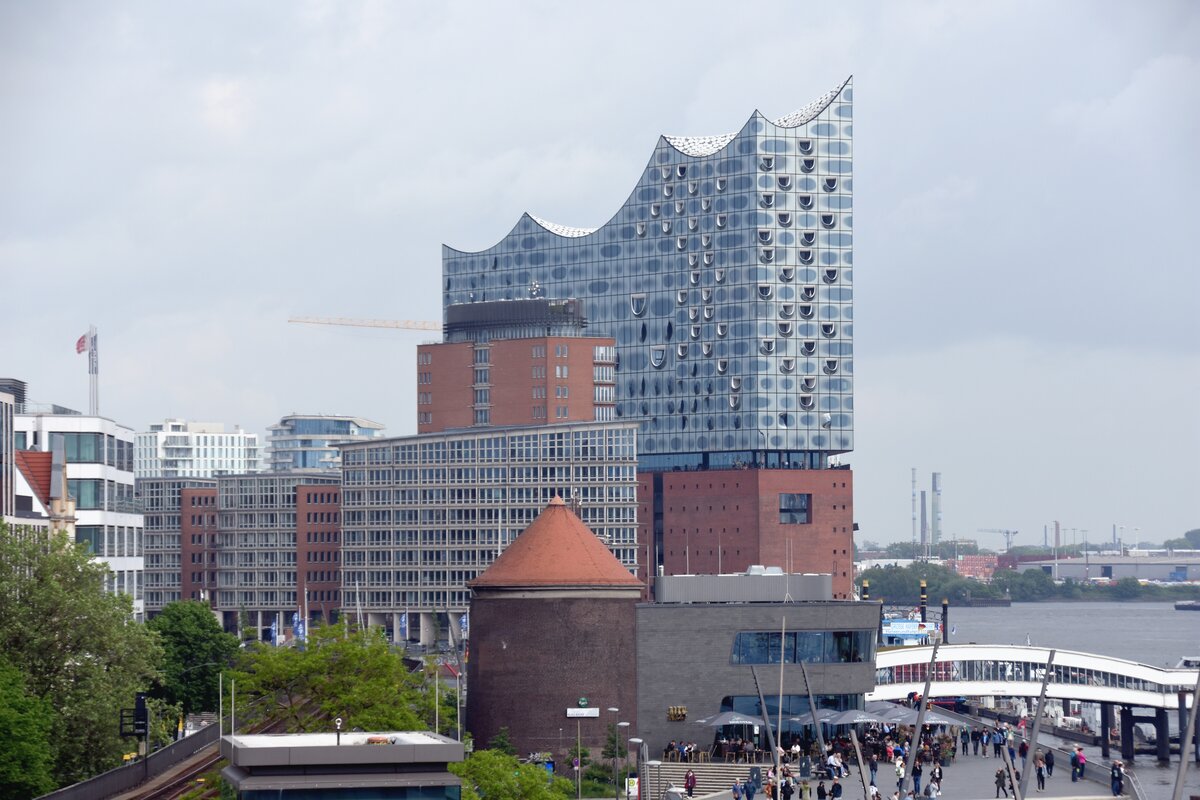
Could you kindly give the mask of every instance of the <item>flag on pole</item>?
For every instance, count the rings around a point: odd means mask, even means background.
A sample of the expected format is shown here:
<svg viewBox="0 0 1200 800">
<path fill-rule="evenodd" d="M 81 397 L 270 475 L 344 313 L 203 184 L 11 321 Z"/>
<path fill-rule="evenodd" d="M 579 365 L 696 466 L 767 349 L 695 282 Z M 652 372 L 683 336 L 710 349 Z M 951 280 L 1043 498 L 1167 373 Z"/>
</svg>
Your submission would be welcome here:
<svg viewBox="0 0 1200 800">
<path fill-rule="evenodd" d="M 89 335 L 85 333 L 84 335 L 80 336 L 76 343 L 75 348 L 78 355 L 89 351 Z"/>
</svg>

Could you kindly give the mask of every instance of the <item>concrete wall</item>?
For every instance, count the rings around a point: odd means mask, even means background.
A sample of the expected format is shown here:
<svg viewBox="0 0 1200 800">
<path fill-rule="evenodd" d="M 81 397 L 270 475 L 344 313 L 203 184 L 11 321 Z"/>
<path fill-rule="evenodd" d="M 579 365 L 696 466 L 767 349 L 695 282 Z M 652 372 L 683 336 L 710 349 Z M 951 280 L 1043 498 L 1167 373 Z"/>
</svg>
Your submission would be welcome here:
<svg viewBox="0 0 1200 800">
<path fill-rule="evenodd" d="M 730 663 L 734 639 L 738 631 L 778 631 L 785 619 L 787 631 L 806 630 L 815 631 L 876 630 L 879 605 L 867 603 L 826 602 L 791 604 L 644 604 L 637 607 L 638 687 L 638 733 L 654 756 L 672 739 L 692 741 L 707 747 L 713 740 L 714 730 L 697 724 L 696 720 L 719 713 L 722 697 L 757 694 L 750 666 Z M 875 684 L 873 657 L 862 664 L 807 664 L 814 694 L 863 694 L 872 690 Z M 805 688 L 801 667 L 795 663 L 784 665 L 784 694 L 804 694 Z M 757 669 L 765 696 L 779 694 L 779 665 L 759 665 Z M 687 721 L 667 721 L 667 709 L 672 706 L 686 706 Z"/>
</svg>

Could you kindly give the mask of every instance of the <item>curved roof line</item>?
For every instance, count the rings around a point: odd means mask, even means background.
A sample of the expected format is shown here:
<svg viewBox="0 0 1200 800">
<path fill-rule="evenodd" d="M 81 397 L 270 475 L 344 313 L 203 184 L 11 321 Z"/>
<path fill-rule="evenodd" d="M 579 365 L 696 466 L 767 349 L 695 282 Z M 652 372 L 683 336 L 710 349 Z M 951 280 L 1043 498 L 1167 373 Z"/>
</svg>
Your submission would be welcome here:
<svg viewBox="0 0 1200 800">
<path fill-rule="evenodd" d="M 544 220 L 531 214 L 527 214 L 531 220 L 546 230 L 562 237 L 575 238 L 586 236 L 596 232 L 597 228 L 585 228 L 568 226 L 555 223 Z"/>
<path fill-rule="evenodd" d="M 664 140 L 682 154 L 694 157 L 702 157 L 712 155 L 725 147 L 737 136 L 737 132 L 712 136 L 662 136 Z M 852 80 L 852 75 L 840 84 L 800 109 L 775 120 L 774 124 L 780 127 L 791 128 L 800 126 L 809 122 L 825 110 Z M 756 111 L 751 118 L 761 115 Z"/>
</svg>

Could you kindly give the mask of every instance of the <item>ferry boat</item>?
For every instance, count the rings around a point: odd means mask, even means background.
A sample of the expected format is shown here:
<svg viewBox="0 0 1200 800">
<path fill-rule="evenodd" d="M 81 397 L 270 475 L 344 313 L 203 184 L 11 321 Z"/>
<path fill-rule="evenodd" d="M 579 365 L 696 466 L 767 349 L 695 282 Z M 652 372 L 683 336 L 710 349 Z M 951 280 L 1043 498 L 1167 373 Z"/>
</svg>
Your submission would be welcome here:
<svg viewBox="0 0 1200 800">
<path fill-rule="evenodd" d="M 1200 611 L 1200 600 L 1183 600 L 1174 602 L 1174 610 L 1181 610 Z"/>
</svg>

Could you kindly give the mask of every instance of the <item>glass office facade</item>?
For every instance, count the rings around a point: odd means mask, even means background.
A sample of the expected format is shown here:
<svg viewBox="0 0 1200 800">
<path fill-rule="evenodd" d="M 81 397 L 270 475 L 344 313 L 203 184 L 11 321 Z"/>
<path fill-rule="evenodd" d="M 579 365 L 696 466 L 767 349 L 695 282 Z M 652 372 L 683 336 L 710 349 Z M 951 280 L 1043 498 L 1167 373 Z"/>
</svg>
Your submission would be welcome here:
<svg viewBox="0 0 1200 800">
<path fill-rule="evenodd" d="M 771 122 L 756 112 L 738 133 L 712 137 L 662 137 L 628 200 L 606 224 L 594 230 L 555 225 L 525 214 L 498 244 L 477 253 L 443 249 L 443 304 L 450 305 L 535 296 L 579 299 L 592 334 L 614 336 L 618 347 L 615 417 L 639 423 L 639 451 L 644 469 L 742 466 L 748 464 L 822 468 L 828 456 L 853 449 L 852 87 L 850 80 L 794 114 Z"/>
</svg>

